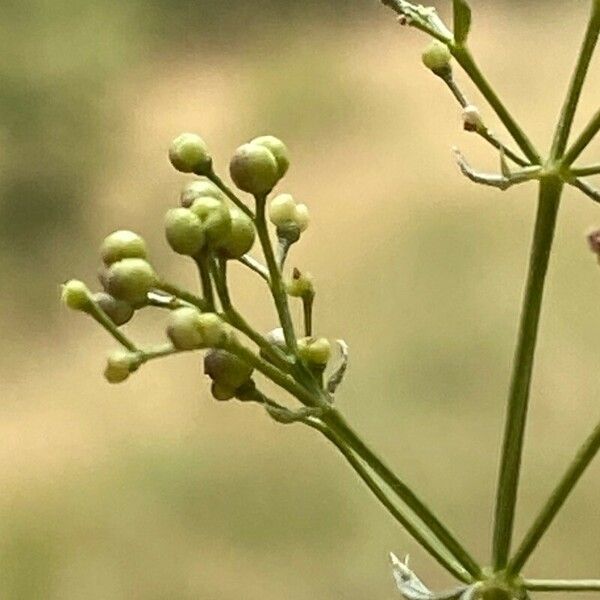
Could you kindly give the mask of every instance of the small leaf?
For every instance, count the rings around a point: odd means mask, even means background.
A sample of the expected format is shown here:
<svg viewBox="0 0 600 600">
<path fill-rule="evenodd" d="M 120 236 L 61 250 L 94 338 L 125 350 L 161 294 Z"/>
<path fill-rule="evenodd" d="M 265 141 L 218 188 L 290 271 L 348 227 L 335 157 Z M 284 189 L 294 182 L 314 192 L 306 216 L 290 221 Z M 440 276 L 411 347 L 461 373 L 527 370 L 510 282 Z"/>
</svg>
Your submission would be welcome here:
<svg viewBox="0 0 600 600">
<path fill-rule="evenodd" d="M 471 24 L 471 9 L 466 0 L 453 0 L 454 16 L 454 34 L 455 42 L 459 45 L 464 45 L 468 36 Z"/>
</svg>

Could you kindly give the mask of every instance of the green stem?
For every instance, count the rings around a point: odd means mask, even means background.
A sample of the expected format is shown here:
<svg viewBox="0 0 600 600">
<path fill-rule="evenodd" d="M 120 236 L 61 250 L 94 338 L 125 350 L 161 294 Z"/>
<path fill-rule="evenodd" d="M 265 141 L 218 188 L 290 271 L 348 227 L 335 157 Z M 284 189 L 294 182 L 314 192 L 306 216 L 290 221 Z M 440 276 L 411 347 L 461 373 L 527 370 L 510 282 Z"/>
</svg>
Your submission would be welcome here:
<svg viewBox="0 0 600 600">
<path fill-rule="evenodd" d="M 508 564 L 507 571 L 512 574 L 519 573 L 569 496 L 577 483 L 600 449 L 600 422 L 581 447 L 562 478 L 541 510 L 518 549 Z"/>
<path fill-rule="evenodd" d="M 533 164 L 541 164 L 541 158 L 531 142 L 497 95 L 479 68 L 467 47 L 449 45 L 452 54 L 493 109 L 516 143 L 520 148 L 527 158 Z"/>
<path fill-rule="evenodd" d="M 571 168 L 570 172 L 572 176 L 579 177 L 591 176 L 600 174 L 600 165 L 590 165 L 592 166 L 577 168 Z"/>
<path fill-rule="evenodd" d="M 558 159 L 564 154 L 583 87 L 593 53 L 597 43 L 600 29 L 600 2 L 593 0 L 592 5 L 592 10 L 580 52 L 577 65 L 571 80 L 569 89 L 556 129 L 550 157 L 554 160 Z"/>
<path fill-rule="evenodd" d="M 204 299 L 198 297 L 176 286 L 162 280 L 157 286 L 157 289 L 176 298 L 178 298 L 198 308 L 202 311 L 207 310 L 207 305 Z"/>
<path fill-rule="evenodd" d="M 213 170 L 206 177 L 211 181 L 245 214 L 252 219 L 255 217 L 251 209 L 249 209 L 239 197 L 233 192 Z"/>
<path fill-rule="evenodd" d="M 292 353 L 297 354 L 297 341 L 290 312 L 286 293 L 280 269 L 279 269 L 268 232 L 265 213 L 266 205 L 266 198 L 262 198 L 256 197 L 256 211 L 255 224 L 257 232 L 263 251 L 269 272 L 270 282 L 270 287 L 278 315 L 284 334 L 286 344 Z"/>
<path fill-rule="evenodd" d="M 337 410 L 332 409 L 323 415 L 322 419 L 332 431 L 366 463 L 415 514 L 430 530 L 447 550 L 473 578 L 477 579 L 481 577 L 481 568 L 477 562 L 457 540 L 454 536 L 414 492 L 387 467 L 383 462 L 358 436 L 349 426 Z"/>
<path fill-rule="evenodd" d="M 207 251 L 203 249 L 198 256 L 194 259 L 198 268 L 201 283 L 202 293 L 208 311 L 213 312 L 216 310 L 213 288 L 210 276 L 210 258 Z"/>
<path fill-rule="evenodd" d="M 245 335 L 259 347 L 274 363 L 279 368 L 284 371 L 289 371 L 291 364 L 283 352 L 272 344 L 251 326 L 237 310 L 233 306 L 230 296 L 227 281 L 227 261 L 222 261 L 217 265 L 216 259 L 211 262 L 211 270 L 218 296 L 222 306 L 227 322 Z"/>
<path fill-rule="evenodd" d="M 531 591 L 546 592 L 573 591 L 578 591 L 582 592 L 591 591 L 600 591 L 600 580 L 553 580 L 531 579 L 526 579 L 522 581 L 524 588 Z"/>
<path fill-rule="evenodd" d="M 544 287 L 563 184 L 557 177 L 548 177 L 540 181 L 539 201 L 520 325 L 509 396 L 499 478 L 497 489 L 493 544 L 493 562 L 496 570 L 502 570 L 506 565 L 511 544 L 527 413 L 531 379 Z"/>
<path fill-rule="evenodd" d="M 138 347 L 123 333 L 119 329 L 96 301 L 90 297 L 90 305 L 85 311 L 99 324 L 119 343 L 128 350 L 132 352 L 139 352 Z"/>
<path fill-rule="evenodd" d="M 563 157 L 562 164 L 565 166 L 570 166 L 581 154 L 600 130 L 600 111 L 599 109 L 574 143 L 570 147 Z"/>
<path fill-rule="evenodd" d="M 314 421 L 305 420 L 306 424 L 319 431 L 331 441 L 345 458 L 352 468 L 391 515 L 436 561 L 457 579 L 468 584 L 473 580 L 466 571 L 446 556 L 445 550 L 437 540 L 430 539 L 429 532 L 423 528 L 422 524 L 414 521 L 410 514 L 406 514 L 391 501 L 373 478 L 360 460 L 344 443 L 341 439 L 326 427 Z"/>
<path fill-rule="evenodd" d="M 256 273 L 262 278 L 270 285 L 270 280 L 268 271 L 264 265 L 255 259 L 251 256 L 247 254 L 239 258 L 238 261 L 245 266 Z"/>
</svg>

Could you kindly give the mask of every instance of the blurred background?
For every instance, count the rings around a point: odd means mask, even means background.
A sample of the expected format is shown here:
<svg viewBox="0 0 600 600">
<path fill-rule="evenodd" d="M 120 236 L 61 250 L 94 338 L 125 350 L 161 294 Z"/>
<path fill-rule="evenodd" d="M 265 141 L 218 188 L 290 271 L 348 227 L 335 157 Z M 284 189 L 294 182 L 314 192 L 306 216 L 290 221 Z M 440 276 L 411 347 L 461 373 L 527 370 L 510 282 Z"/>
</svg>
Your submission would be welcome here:
<svg viewBox="0 0 600 600">
<path fill-rule="evenodd" d="M 507 386 L 535 204 L 533 184 L 504 193 L 473 186 L 458 174 L 449 150 L 456 143 L 479 169 L 496 169 L 498 157 L 477 139 L 461 131 L 459 111 L 445 88 L 419 64 L 425 37 L 397 26 L 393 15 L 374 0 L 253 1 L 169 0 L 4 0 L 0 7 L 0 323 L 4 348 L 0 356 L 0 597 L 8 600 L 329 599 L 396 598 L 386 553 L 411 554 L 413 568 L 435 590 L 452 582 L 391 520 L 335 452 L 312 431 L 275 425 L 257 408 L 212 402 L 196 354 L 147 366 L 122 386 L 108 386 L 100 373 L 113 342 L 88 319 L 59 306 L 59 283 L 74 276 L 95 285 L 99 241 L 115 228 L 132 228 L 147 237 L 156 269 L 181 285 L 196 286 L 193 268 L 166 248 L 161 222 L 186 179 L 171 169 L 165 154 L 171 139 L 182 131 L 198 131 L 208 142 L 223 173 L 234 147 L 252 137 L 271 132 L 289 143 L 294 164 L 282 187 L 310 206 L 313 222 L 289 263 L 314 273 L 318 286 L 316 321 L 318 333 L 349 341 L 352 366 L 337 400 L 352 424 L 430 503 L 483 562 L 488 561 L 493 497 Z M 519 506 L 517 539 L 600 414 L 598 368 L 600 272 L 584 241 L 585 230 L 600 223 L 597 206 L 568 188 L 565 195 L 547 289 Z M 472 1 L 475 15 L 472 46 L 485 71 L 535 141 L 547 149 L 586 18 L 588 2 Z M 600 576 L 599 463 L 591 468 L 526 570 L 532 578 Z M 275 315 L 259 280 L 235 268 L 234 297 L 261 330 L 272 329 Z M 163 340 L 164 315 L 152 312 L 127 327 L 141 341 Z M 580 127 L 597 107 L 599 62 L 595 62 L 576 126 Z M 485 120 L 507 139 L 487 108 L 481 105 Z M 450 0 L 439 0 L 438 10 L 449 19 Z M 596 143 L 585 156 L 592 163 L 600 148 Z M 459 74 L 469 98 L 481 101 Z"/>
</svg>

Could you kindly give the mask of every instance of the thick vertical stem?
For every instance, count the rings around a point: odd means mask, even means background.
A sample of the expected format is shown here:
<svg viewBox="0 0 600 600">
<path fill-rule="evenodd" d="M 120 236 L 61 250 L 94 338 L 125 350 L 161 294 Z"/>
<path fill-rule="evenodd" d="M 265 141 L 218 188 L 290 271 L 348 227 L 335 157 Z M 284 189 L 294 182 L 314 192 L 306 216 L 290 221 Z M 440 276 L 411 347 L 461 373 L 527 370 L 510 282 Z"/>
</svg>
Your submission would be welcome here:
<svg viewBox="0 0 600 600">
<path fill-rule="evenodd" d="M 501 463 L 497 491 L 493 543 L 493 563 L 496 570 L 501 570 L 506 566 L 511 545 L 527 414 L 531 380 L 544 287 L 555 229 L 563 184 L 557 177 L 546 177 L 540 183 L 538 207 L 525 293 L 508 403 Z"/>
</svg>

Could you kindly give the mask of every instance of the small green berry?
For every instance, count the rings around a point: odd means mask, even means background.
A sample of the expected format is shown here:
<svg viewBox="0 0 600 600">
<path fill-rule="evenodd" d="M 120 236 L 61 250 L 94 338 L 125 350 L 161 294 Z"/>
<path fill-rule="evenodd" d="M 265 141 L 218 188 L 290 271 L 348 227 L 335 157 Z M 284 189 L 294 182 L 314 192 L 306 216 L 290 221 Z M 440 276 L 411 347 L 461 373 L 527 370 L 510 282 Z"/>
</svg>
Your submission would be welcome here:
<svg viewBox="0 0 600 600">
<path fill-rule="evenodd" d="M 70 280 L 62 285 L 61 294 L 61 300 L 65 305 L 74 310 L 86 312 L 88 311 L 91 305 L 91 294 L 87 286 L 81 280 Z"/>
<path fill-rule="evenodd" d="M 300 232 L 304 232 L 308 227 L 310 219 L 309 214 L 308 207 L 304 204 L 297 204 L 294 217 L 294 222 L 297 226 L 299 228 Z"/>
<path fill-rule="evenodd" d="M 106 237 L 102 243 L 100 251 L 102 259 L 105 265 L 108 266 L 120 260 L 127 258 L 138 258 L 145 259 L 147 256 L 147 250 L 145 240 L 134 232 L 126 230 L 118 230 Z"/>
<path fill-rule="evenodd" d="M 308 273 L 301 273 L 298 269 L 294 269 L 292 278 L 286 282 L 286 290 L 287 294 L 293 297 L 306 298 L 315 295 L 313 276 Z"/>
<path fill-rule="evenodd" d="M 231 227 L 231 217 L 229 209 L 225 202 L 211 197 L 202 197 L 195 200 L 189 210 L 190 210 L 200 219 L 205 235 L 206 240 L 211 244 L 217 245 L 226 238 L 230 231 Z"/>
<path fill-rule="evenodd" d="M 172 311 L 169 315 L 167 327 L 167 334 L 173 345 L 176 349 L 185 351 L 192 350 L 204 347 L 204 341 L 200 327 L 200 319 L 201 315 L 200 311 L 192 307 L 183 307 Z"/>
<path fill-rule="evenodd" d="M 139 368 L 140 364 L 140 358 L 135 354 L 125 350 L 116 350 L 109 355 L 104 373 L 104 375 L 108 382 L 113 384 L 120 383 L 126 380 L 130 374 Z"/>
<path fill-rule="evenodd" d="M 224 350 L 216 349 L 208 352 L 204 359 L 204 368 L 205 372 L 215 383 L 235 391 L 251 379 L 253 368 L 238 357 Z"/>
<path fill-rule="evenodd" d="M 147 261 L 140 258 L 126 258 L 111 265 L 106 271 L 104 279 L 106 286 L 106 291 L 116 298 L 130 303 L 134 308 L 145 304 L 147 299 L 147 294 L 157 285 L 158 279 L 152 267 Z"/>
<path fill-rule="evenodd" d="M 422 60 L 425 66 L 435 73 L 437 75 L 442 76 L 450 72 L 451 66 L 451 61 L 452 55 L 447 45 L 437 40 L 433 40 L 425 49 L 422 55 Z"/>
<path fill-rule="evenodd" d="M 256 196 L 263 196 L 269 193 L 275 186 L 279 178 L 279 167 L 273 154 L 265 147 L 261 145 L 248 143 L 241 146 L 235 151 L 230 163 L 230 176 L 238 188 Z"/>
<path fill-rule="evenodd" d="M 207 179 L 198 179 L 187 184 L 182 191 L 180 197 L 180 205 L 186 208 L 190 208 L 196 198 L 207 197 L 212 197 L 216 199 L 224 201 L 225 200 L 225 196 L 221 190 L 213 183 Z"/>
<path fill-rule="evenodd" d="M 235 397 L 235 391 L 228 387 L 214 381 L 211 386 L 211 392 L 214 398 L 218 401 L 229 401 Z"/>
<path fill-rule="evenodd" d="M 271 200 L 269 207 L 269 219 L 276 227 L 280 227 L 284 226 L 288 223 L 294 221 L 296 210 L 296 203 L 293 197 L 289 194 L 279 194 Z"/>
<path fill-rule="evenodd" d="M 324 368 L 330 360 L 332 351 L 330 342 L 325 338 L 304 338 L 298 341 L 298 348 L 300 356 L 308 365 Z"/>
<path fill-rule="evenodd" d="M 134 314 L 134 309 L 129 303 L 117 299 L 105 292 L 99 292 L 93 295 L 93 299 L 117 327 L 125 324 L 130 321 Z"/>
<path fill-rule="evenodd" d="M 201 313 L 199 320 L 199 327 L 205 346 L 213 348 L 221 346 L 227 342 L 229 332 L 225 323 L 220 316 L 215 313 Z"/>
<path fill-rule="evenodd" d="M 239 258 L 250 251 L 255 241 L 256 234 L 254 224 L 250 218 L 237 208 L 230 208 L 231 226 L 229 233 L 218 243 L 217 247 L 220 255 L 228 259 L 235 259 Z"/>
<path fill-rule="evenodd" d="M 290 165 L 289 152 L 287 146 L 279 139 L 270 135 L 257 137 L 249 143 L 261 145 L 268 149 L 273 155 L 277 163 L 279 179 L 283 178 L 287 171 Z"/>
<path fill-rule="evenodd" d="M 212 164 L 212 159 L 209 153 L 208 148 L 204 140 L 196 134 L 190 133 L 183 133 L 174 139 L 169 149 L 169 158 L 173 166 L 179 171 L 186 173 L 193 173 L 199 175 L 205 175 L 210 172 Z"/>
<path fill-rule="evenodd" d="M 205 232 L 203 228 L 202 222 L 198 216 L 188 208 L 175 208 L 170 210 L 166 213 L 165 220 L 165 230 L 166 238 L 171 248 L 177 253 L 182 255 L 193 256 L 197 255 L 203 247 L 205 240 Z"/>
</svg>

